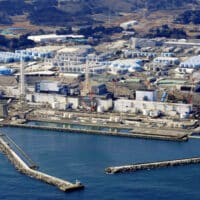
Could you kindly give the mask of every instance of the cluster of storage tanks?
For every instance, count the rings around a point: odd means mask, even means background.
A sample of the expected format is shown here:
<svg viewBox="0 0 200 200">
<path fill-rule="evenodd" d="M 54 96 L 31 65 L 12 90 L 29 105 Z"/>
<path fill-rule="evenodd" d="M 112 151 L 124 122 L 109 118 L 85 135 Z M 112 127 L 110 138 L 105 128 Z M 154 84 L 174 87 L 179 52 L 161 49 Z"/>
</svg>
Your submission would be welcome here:
<svg viewBox="0 0 200 200">
<path fill-rule="evenodd" d="M 31 61 L 33 60 L 42 58 L 47 57 L 52 57 L 52 53 L 50 52 L 39 52 L 28 50 L 17 50 L 14 52 L 0 52 L 0 63 L 5 63 L 20 62 L 21 58 L 22 57 L 24 61 Z"/>
<path fill-rule="evenodd" d="M 5 67 L 0 67 L 0 75 L 12 75 L 15 71 L 15 70 Z"/>
<path fill-rule="evenodd" d="M 181 63 L 180 62 L 180 67 L 185 68 L 187 68 L 200 69 L 200 55 L 192 57 L 185 61 Z"/>
<path fill-rule="evenodd" d="M 113 74 L 126 74 L 128 72 L 137 72 L 135 71 L 139 72 L 143 71 L 143 66 L 142 68 L 143 63 L 142 60 L 138 59 L 131 60 L 127 59 L 125 60 L 117 60 L 112 62 L 109 67 L 109 72 Z"/>
<path fill-rule="evenodd" d="M 125 50 L 123 53 L 124 57 L 127 58 L 142 57 L 153 58 L 157 56 L 157 53 L 151 52 L 145 52 L 139 51 Z"/>
<path fill-rule="evenodd" d="M 170 65 L 178 65 L 180 62 L 178 58 L 176 57 L 161 56 L 159 57 L 154 58 L 154 63 L 158 63 Z"/>
</svg>

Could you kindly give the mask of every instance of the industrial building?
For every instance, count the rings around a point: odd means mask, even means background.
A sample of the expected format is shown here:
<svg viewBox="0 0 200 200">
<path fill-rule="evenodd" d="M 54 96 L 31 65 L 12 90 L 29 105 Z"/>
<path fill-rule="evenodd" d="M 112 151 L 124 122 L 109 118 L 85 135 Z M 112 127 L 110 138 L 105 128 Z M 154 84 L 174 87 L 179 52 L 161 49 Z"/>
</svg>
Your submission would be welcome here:
<svg viewBox="0 0 200 200">
<path fill-rule="evenodd" d="M 136 100 L 141 101 L 157 101 L 157 91 L 155 90 L 136 90 Z"/>
<path fill-rule="evenodd" d="M 67 85 L 62 85 L 58 82 L 46 81 L 42 81 L 40 82 L 36 82 L 35 85 L 35 92 L 40 93 L 54 93 L 58 94 L 67 95 L 69 93 L 69 89 Z"/>
<path fill-rule="evenodd" d="M 200 47 L 200 40 L 191 40 L 182 39 L 178 40 L 172 40 L 166 41 L 165 40 L 164 45 L 169 46 L 181 47 L 185 48 L 190 47 Z"/>
<path fill-rule="evenodd" d="M 146 101 L 127 99 L 118 99 L 114 101 L 114 111 L 116 112 L 135 113 L 135 114 L 140 113 L 146 116 L 148 116 L 152 115 L 152 111 L 154 116 L 159 116 L 160 112 L 163 115 L 169 116 L 173 117 L 177 115 L 181 118 L 187 118 L 192 111 L 192 105 L 190 104 L 184 104 L 170 103 L 160 102 L 150 101 Z"/>
<path fill-rule="evenodd" d="M 30 102 L 35 103 L 39 103 L 51 106 L 51 108 L 55 109 L 64 110 L 65 110 L 70 107 L 72 109 L 77 109 L 79 105 L 79 98 L 77 97 L 67 97 L 62 95 L 56 94 L 41 93 L 35 93 L 31 94 L 27 94 L 26 97 L 27 101 Z"/>
<path fill-rule="evenodd" d="M 49 81 L 43 80 L 45 81 L 36 82 L 35 85 L 35 92 L 40 93 L 41 93 L 58 94 L 66 96 L 71 95 L 78 95 L 80 92 L 79 86 L 77 85 L 69 86 L 71 85 L 61 84 L 60 82 L 54 81 Z"/>
<path fill-rule="evenodd" d="M 97 101 L 97 112 L 101 112 L 99 113 L 104 112 L 111 110 L 113 107 L 113 100 L 111 99 L 102 99 L 98 98 Z"/>
<path fill-rule="evenodd" d="M 82 35 L 59 35 L 53 34 L 50 34 L 46 35 L 42 35 L 28 36 L 28 39 L 33 41 L 37 43 L 41 43 L 42 42 L 46 43 L 51 42 L 59 42 L 64 41 L 62 42 L 69 40 L 73 40 L 84 39 L 84 36 Z"/>
<path fill-rule="evenodd" d="M 59 55 L 57 55 L 61 60 L 63 57 L 66 58 L 65 56 L 77 56 L 82 57 L 80 56 L 84 57 L 87 56 L 87 55 L 95 52 L 95 50 L 92 46 L 88 45 L 77 45 L 73 46 L 69 46 L 65 47 L 67 46 L 61 48 L 57 50 L 57 54 Z"/>
<path fill-rule="evenodd" d="M 91 88 L 91 93 L 97 95 L 104 95 L 108 93 L 107 88 L 105 84 L 100 84 L 98 85 L 93 85 Z"/>
<path fill-rule="evenodd" d="M 150 47 L 161 46 L 162 44 L 162 40 L 157 39 L 137 38 L 131 38 L 131 48 L 133 49 L 145 47 Z"/>
</svg>

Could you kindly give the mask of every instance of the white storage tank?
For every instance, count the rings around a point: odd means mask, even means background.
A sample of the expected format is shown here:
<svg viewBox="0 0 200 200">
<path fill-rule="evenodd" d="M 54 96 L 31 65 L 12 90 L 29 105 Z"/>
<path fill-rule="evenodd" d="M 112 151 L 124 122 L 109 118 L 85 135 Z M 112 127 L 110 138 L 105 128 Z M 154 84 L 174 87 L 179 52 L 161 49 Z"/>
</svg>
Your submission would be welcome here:
<svg viewBox="0 0 200 200">
<path fill-rule="evenodd" d="M 58 102 L 54 102 L 51 104 L 52 108 L 53 109 L 59 109 L 59 103 Z"/>
<path fill-rule="evenodd" d="M 144 116 L 149 116 L 150 112 L 149 110 L 144 109 L 143 108 L 142 113 Z"/>
<path fill-rule="evenodd" d="M 152 112 L 151 110 L 149 114 L 150 116 L 151 117 L 155 118 L 160 116 L 161 112 L 158 110 L 152 110 Z"/>
<path fill-rule="evenodd" d="M 181 119 L 185 119 L 189 118 L 190 114 L 189 116 L 189 113 L 185 112 L 186 113 L 180 113 L 180 117 Z"/>
<path fill-rule="evenodd" d="M 98 106 L 97 109 L 98 114 L 99 113 L 103 113 L 104 111 L 104 107 L 102 106 Z"/>
</svg>

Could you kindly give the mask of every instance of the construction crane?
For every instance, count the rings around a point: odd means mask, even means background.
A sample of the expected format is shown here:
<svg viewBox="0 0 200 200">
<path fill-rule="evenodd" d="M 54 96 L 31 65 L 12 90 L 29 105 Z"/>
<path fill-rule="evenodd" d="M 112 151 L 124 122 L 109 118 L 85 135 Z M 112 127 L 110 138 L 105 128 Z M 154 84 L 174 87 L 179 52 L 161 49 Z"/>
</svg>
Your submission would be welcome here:
<svg viewBox="0 0 200 200">
<path fill-rule="evenodd" d="M 85 96 L 91 93 L 91 89 L 90 78 L 90 68 L 97 64 L 98 62 L 98 58 L 97 56 L 93 56 L 91 57 L 87 57 L 86 59 L 85 74 L 85 82 L 83 90 L 83 95 L 85 95 Z"/>
<path fill-rule="evenodd" d="M 117 97 L 117 92 L 116 87 L 117 89 L 116 84 L 117 86 L 117 80 L 113 78 L 112 80 L 113 86 L 113 93 L 114 97 Z"/>
<path fill-rule="evenodd" d="M 90 93 L 90 105 L 91 103 L 90 111 L 93 112 L 95 111 L 95 106 L 94 97 L 94 93 L 92 90 Z"/>
<path fill-rule="evenodd" d="M 193 103 L 193 94 L 195 86 L 195 82 L 196 78 L 192 77 L 194 78 L 191 78 L 192 82 L 192 84 L 188 97 L 188 103 L 191 104 Z"/>
<path fill-rule="evenodd" d="M 85 81 L 83 91 L 83 95 L 85 96 L 89 94 L 90 90 L 90 87 L 89 80 L 90 82 L 89 77 L 89 69 L 90 65 L 89 67 L 90 64 L 87 58 L 86 62 L 85 73 Z"/>
<path fill-rule="evenodd" d="M 145 80 L 144 83 L 148 90 L 151 88 L 151 84 L 149 80 Z"/>
</svg>

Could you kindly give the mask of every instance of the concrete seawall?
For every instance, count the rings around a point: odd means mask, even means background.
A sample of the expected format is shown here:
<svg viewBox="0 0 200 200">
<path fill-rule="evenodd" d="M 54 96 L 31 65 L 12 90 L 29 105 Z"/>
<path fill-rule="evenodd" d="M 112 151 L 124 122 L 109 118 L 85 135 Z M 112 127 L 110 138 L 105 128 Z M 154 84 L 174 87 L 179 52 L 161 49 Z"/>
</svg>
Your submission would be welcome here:
<svg viewBox="0 0 200 200">
<path fill-rule="evenodd" d="M 110 174 L 117 173 L 121 173 L 133 171 L 133 172 L 136 171 L 150 169 L 160 168 L 165 167 L 179 166 L 184 165 L 195 164 L 199 164 L 200 162 L 200 157 L 196 158 L 192 158 L 176 160 L 167 161 L 157 162 L 149 163 L 145 163 L 129 165 L 113 167 L 109 167 L 105 169 L 105 172 Z"/>
<path fill-rule="evenodd" d="M 3 152 L 15 167 L 18 171 L 28 176 L 42 181 L 49 184 L 53 185 L 57 187 L 61 190 L 65 192 L 73 190 L 82 189 L 85 187 L 83 185 L 79 183 L 75 183 L 75 184 L 69 182 L 49 175 L 32 169 L 18 156 L 4 140 L 1 135 L 0 137 L 0 151 Z"/>
<path fill-rule="evenodd" d="M 2 125 L 7 126 L 19 127 L 23 128 L 40 129 L 57 131 L 64 132 L 76 133 L 89 134 L 103 135 L 112 136 L 123 137 L 136 138 L 149 139 L 162 140 L 175 141 L 179 142 L 183 142 L 188 140 L 188 135 L 186 134 L 180 136 L 172 135 L 167 135 L 153 134 L 149 134 L 140 132 L 122 133 L 113 132 L 94 130 L 88 130 L 80 129 L 53 127 L 45 126 L 41 126 L 22 124 L 14 124 L 2 123 Z"/>
</svg>

